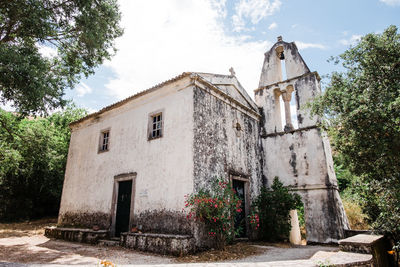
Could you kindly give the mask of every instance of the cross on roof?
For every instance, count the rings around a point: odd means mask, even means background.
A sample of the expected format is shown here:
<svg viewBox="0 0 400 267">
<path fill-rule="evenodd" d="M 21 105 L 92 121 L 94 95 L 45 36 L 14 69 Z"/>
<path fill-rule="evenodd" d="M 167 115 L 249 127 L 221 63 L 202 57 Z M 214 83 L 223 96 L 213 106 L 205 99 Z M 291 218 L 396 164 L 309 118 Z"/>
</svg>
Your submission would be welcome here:
<svg viewBox="0 0 400 267">
<path fill-rule="evenodd" d="M 229 70 L 229 71 L 231 74 L 231 76 L 235 76 L 235 72 L 232 66 Z"/>
</svg>

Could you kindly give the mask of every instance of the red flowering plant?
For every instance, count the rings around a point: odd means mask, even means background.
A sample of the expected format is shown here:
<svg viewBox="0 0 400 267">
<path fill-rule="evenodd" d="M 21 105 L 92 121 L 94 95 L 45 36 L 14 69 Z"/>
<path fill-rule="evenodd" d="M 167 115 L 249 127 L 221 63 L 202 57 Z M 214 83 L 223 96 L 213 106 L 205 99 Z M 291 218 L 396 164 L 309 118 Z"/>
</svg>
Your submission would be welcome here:
<svg viewBox="0 0 400 267">
<path fill-rule="evenodd" d="M 249 222 L 251 226 L 252 226 L 254 230 L 257 230 L 260 226 L 259 215 L 258 213 L 253 211 L 248 217 L 249 217 Z"/>
<path fill-rule="evenodd" d="M 202 222 L 205 224 L 209 236 L 215 238 L 217 247 L 222 250 L 228 242 L 229 244 L 242 229 L 235 229 L 234 224 L 234 219 L 237 213 L 241 212 L 241 201 L 238 197 L 230 182 L 227 182 L 222 179 L 215 179 L 210 190 L 206 189 L 202 189 L 195 193 L 186 196 L 185 206 L 189 211 L 187 218 Z"/>
</svg>

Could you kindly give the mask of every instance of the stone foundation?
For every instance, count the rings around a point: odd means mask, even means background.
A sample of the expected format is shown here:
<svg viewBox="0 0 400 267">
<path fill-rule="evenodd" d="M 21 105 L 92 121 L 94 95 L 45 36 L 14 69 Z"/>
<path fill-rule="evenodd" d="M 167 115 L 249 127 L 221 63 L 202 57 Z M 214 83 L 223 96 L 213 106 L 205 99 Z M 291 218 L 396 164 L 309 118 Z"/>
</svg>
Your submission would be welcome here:
<svg viewBox="0 0 400 267">
<path fill-rule="evenodd" d="M 108 229 L 111 225 L 111 215 L 106 213 L 98 212 L 67 212 L 59 214 L 58 222 L 58 226 L 63 227 L 86 228 L 90 229 L 95 226 L 99 227 L 99 229 Z"/>
<path fill-rule="evenodd" d="M 143 251 L 147 251 L 165 255 L 167 254 L 171 255 L 180 256 L 192 253 L 195 251 L 195 241 L 193 237 L 188 235 L 178 235 L 146 233 L 122 233 L 121 238 L 120 245 L 124 247 L 130 248 Z"/>
<path fill-rule="evenodd" d="M 49 227 L 45 227 L 45 236 L 51 238 L 61 239 L 63 240 L 76 242 L 93 244 L 97 244 L 100 239 L 105 239 L 109 237 L 109 231 L 105 230 L 100 230 L 96 231 L 88 229 L 71 228 Z"/>
</svg>

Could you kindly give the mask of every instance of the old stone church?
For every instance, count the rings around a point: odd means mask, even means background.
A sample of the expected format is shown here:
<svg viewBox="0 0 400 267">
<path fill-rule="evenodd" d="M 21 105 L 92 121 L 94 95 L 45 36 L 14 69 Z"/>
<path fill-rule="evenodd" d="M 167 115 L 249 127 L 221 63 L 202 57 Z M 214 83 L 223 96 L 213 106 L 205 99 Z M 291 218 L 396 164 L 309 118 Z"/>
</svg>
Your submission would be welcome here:
<svg viewBox="0 0 400 267">
<path fill-rule="evenodd" d="M 68 226 L 95 228 L 111 236 L 119 236 L 135 227 L 143 233 L 123 234 L 124 238 L 132 236 L 137 247 L 141 235 L 147 238 L 165 236 L 190 240 L 196 246 L 200 246 L 203 238 L 196 224 L 188 222 L 184 210 L 184 196 L 210 184 L 216 176 L 231 180 L 244 199 L 245 205 L 244 213 L 248 214 L 252 200 L 258 195 L 262 185 L 268 186 L 276 176 L 294 191 L 300 194 L 305 206 L 305 217 L 308 242 L 328 243 L 334 242 L 343 237 L 348 224 L 338 192 L 329 142 L 324 133 L 316 126 L 319 118 L 310 116 L 303 106 L 321 92 L 318 72 L 311 72 L 299 53 L 295 43 L 288 43 L 279 39 L 266 54 L 254 100 L 248 95 L 231 70 L 231 75 L 187 72 L 114 104 L 70 124 L 72 132 L 58 223 L 59 227 Z M 297 127 L 293 127 L 290 101 L 296 102 Z M 246 235 L 251 235 L 248 225 Z M 285 124 L 281 118 L 283 113 Z"/>
</svg>

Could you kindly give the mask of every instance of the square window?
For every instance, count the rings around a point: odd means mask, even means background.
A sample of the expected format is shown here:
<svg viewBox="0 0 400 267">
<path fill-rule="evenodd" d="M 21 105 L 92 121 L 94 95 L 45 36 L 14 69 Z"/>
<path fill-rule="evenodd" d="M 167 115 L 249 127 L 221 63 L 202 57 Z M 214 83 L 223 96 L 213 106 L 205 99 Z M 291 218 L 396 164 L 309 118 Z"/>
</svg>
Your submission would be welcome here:
<svg viewBox="0 0 400 267">
<path fill-rule="evenodd" d="M 100 137 L 99 148 L 99 152 L 104 152 L 109 150 L 110 132 L 109 130 L 105 130 L 101 132 Z"/>
<path fill-rule="evenodd" d="M 159 113 L 153 113 L 149 118 L 149 140 L 158 138 L 162 137 L 163 133 L 163 119 L 162 112 L 157 112 Z"/>
</svg>

